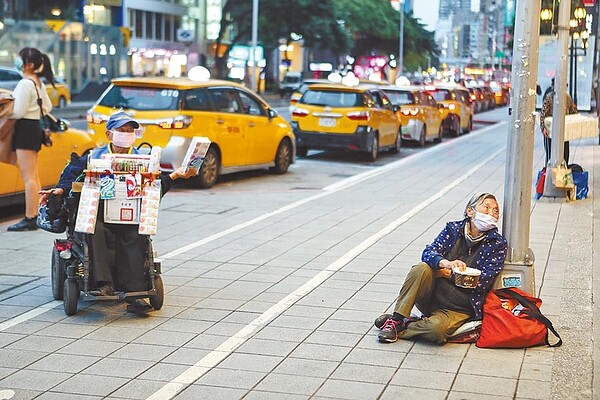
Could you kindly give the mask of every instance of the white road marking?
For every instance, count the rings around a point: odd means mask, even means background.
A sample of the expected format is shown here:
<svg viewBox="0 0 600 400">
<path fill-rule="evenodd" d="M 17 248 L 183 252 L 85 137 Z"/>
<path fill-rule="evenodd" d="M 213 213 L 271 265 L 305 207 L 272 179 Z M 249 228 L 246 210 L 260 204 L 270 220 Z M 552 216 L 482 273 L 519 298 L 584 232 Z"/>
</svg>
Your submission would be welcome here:
<svg viewBox="0 0 600 400">
<path fill-rule="evenodd" d="M 505 151 L 505 148 L 500 148 L 460 177 L 443 188 L 435 194 L 372 235 L 325 268 L 306 283 L 288 295 L 270 308 L 235 334 L 226 340 L 219 346 L 149 397 L 145 400 L 168 400 L 173 398 L 184 389 L 216 366 L 250 338 L 252 334 L 277 317 L 301 298 L 323 283 L 331 276 L 371 246 L 446 194 L 459 185 L 498 155 Z"/>
<path fill-rule="evenodd" d="M 160 259 L 168 259 L 232 233 L 250 226 L 271 217 L 293 209 L 357 184 L 365 180 L 379 175 L 394 168 L 398 168 L 409 162 L 449 146 L 455 145 L 462 141 L 481 134 L 488 130 L 507 124 L 503 122 L 484 128 L 448 142 L 442 143 L 405 158 L 343 180 L 324 188 L 323 192 L 280 208 L 276 210 L 235 226 L 223 231 L 187 245 L 163 255 Z M 44 313 L 62 304 L 62 301 L 51 301 L 20 315 L 0 323 L 0 332 L 10 328 Z M 244 341 L 245 336 L 239 336 L 243 330 L 230 339 L 232 343 L 227 341 L 213 351 L 212 358 L 222 360 Z M 187 376 L 197 376 L 194 381 L 203 375 L 196 375 L 200 373 L 205 374 L 209 369 L 192 367 L 181 375 L 183 382 L 172 381 L 157 393 L 168 393 L 169 387 L 187 382 Z M 244 339 L 222 357 L 216 357 L 222 350 L 216 351 L 222 347 L 229 348 L 240 339 Z M 306 284 L 312 282 L 329 269 L 326 269 Z M 301 287 L 283 300 L 287 299 L 303 288 Z M 498 155 L 504 148 L 493 154 Z M 247 326 L 252 327 L 254 322 Z M 323 280 L 330 276 L 329 273 Z M 173 398 L 168 396 L 164 399 Z M 152 397 L 157 399 L 160 397 Z"/>
<path fill-rule="evenodd" d="M 355 185 L 366 180 L 402 166 L 419 158 L 427 156 L 431 153 L 449 146 L 455 145 L 460 142 L 483 133 L 493 128 L 497 128 L 507 123 L 502 122 L 498 124 L 481 129 L 468 135 L 464 135 L 458 138 L 448 142 L 444 142 L 407 157 L 339 181 L 336 183 L 323 188 L 323 192 L 314 195 L 290 204 L 222 231 L 189 244 L 158 257 L 157 261 L 169 259 L 225 236 L 243 229 L 274 216 L 283 213 L 337 192 Z"/>
<path fill-rule="evenodd" d="M 62 301 L 53 300 L 27 312 L 17 316 L 4 322 L 0 323 L 0 332 L 33 318 L 46 312 L 58 306 L 58 305 L 62 305 Z"/>
</svg>

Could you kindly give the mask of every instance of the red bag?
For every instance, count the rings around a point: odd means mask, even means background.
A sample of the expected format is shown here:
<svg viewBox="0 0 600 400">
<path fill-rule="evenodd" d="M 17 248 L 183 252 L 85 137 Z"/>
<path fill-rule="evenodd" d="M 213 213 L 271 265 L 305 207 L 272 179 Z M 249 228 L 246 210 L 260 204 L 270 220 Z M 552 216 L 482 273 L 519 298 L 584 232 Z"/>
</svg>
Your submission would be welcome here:
<svg viewBox="0 0 600 400">
<path fill-rule="evenodd" d="M 546 167 L 543 167 L 538 173 L 538 175 L 536 183 L 536 195 L 537 193 L 536 199 L 539 199 L 543 194 L 544 187 L 545 183 L 546 173 Z"/>
<path fill-rule="evenodd" d="M 557 347 L 561 345 L 562 341 L 549 319 L 542 314 L 539 309 L 542 303 L 541 299 L 533 297 L 517 288 L 504 288 L 490 291 L 485 300 L 483 308 L 483 318 L 480 335 L 476 343 L 476 347 L 487 348 L 523 348 L 542 345 Z M 548 329 L 558 338 L 558 343 L 550 344 L 548 338 Z"/>
</svg>

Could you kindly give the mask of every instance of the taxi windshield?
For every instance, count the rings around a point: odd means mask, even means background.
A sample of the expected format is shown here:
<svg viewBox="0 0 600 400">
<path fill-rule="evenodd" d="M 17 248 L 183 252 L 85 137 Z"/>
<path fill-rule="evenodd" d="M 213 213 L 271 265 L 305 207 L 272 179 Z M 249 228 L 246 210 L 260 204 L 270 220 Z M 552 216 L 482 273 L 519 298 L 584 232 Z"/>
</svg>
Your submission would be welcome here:
<svg viewBox="0 0 600 400">
<path fill-rule="evenodd" d="M 175 89 L 156 88 L 148 87 L 118 86 L 113 85 L 100 101 L 98 105 L 116 108 L 143 110 L 178 110 L 179 91 Z"/>
<path fill-rule="evenodd" d="M 362 106 L 363 104 L 361 95 L 354 92 L 323 90 L 308 90 L 303 96 L 300 101 L 300 103 L 312 105 L 335 107 L 337 108 Z"/>
<path fill-rule="evenodd" d="M 387 96 L 393 104 L 399 106 L 404 105 L 413 104 L 415 103 L 414 94 L 408 91 L 404 92 L 405 91 L 397 91 L 384 91 Z"/>
<path fill-rule="evenodd" d="M 441 89 L 435 89 L 437 90 L 430 91 L 430 93 L 434 98 L 436 101 L 453 100 L 453 97 L 449 90 Z"/>
</svg>

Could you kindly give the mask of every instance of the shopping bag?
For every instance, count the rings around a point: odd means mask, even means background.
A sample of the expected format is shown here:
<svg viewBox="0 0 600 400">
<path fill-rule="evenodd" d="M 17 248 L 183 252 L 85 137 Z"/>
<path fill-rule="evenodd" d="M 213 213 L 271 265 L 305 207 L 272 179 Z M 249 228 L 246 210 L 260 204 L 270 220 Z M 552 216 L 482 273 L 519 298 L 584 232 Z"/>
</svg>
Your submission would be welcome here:
<svg viewBox="0 0 600 400">
<path fill-rule="evenodd" d="M 569 164 L 568 167 L 572 171 L 574 186 L 575 184 L 575 199 L 579 200 L 587 198 L 588 192 L 589 191 L 588 184 L 588 172 L 583 170 L 581 166 L 577 164 Z"/>
<path fill-rule="evenodd" d="M 544 189 L 546 174 L 546 167 L 543 167 L 538 173 L 536 183 L 536 191 L 535 198 L 536 200 L 542 197 Z"/>
<path fill-rule="evenodd" d="M 476 343 L 476 347 L 487 348 L 523 348 L 544 345 L 555 347 L 562 345 L 562 340 L 549 319 L 543 315 L 539 309 L 542 303 L 541 299 L 533 297 L 517 288 L 503 288 L 490 291 L 486 297 L 483 309 L 483 317 L 480 335 Z M 552 332 L 558 339 L 556 343 L 550 344 L 548 331 Z"/>
<path fill-rule="evenodd" d="M 569 189 L 574 188 L 573 178 L 571 169 L 567 167 L 564 161 L 556 167 L 551 169 L 552 182 L 556 188 Z"/>
<path fill-rule="evenodd" d="M 7 118 L 12 113 L 14 100 L 11 95 L 4 93 L 0 93 L 0 162 L 16 165 L 16 153 L 12 148 L 12 144 L 14 133 L 14 128 L 16 120 Z"/>
<path fill-rule="evenodd" d="M 587 170 L 582 172 L 572 172 L 573 177 L 573 181 L 575 185 L 575 196 L 576 200 L 586 199 L 588 194 L 589 189 L 588 184 L 588 174 Z"/>
</svg>

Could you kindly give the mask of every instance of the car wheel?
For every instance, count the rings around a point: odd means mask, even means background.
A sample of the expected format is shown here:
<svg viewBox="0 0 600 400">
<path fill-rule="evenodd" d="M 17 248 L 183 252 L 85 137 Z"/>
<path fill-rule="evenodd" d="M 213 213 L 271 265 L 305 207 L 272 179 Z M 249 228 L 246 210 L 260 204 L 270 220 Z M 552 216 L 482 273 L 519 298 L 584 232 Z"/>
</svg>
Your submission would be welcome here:
<svg viewBox="0 0 600 400">
<path fill-rule="evenodd" d="M 58 251 L 53 245 L 51 263 L 51 274 L 52 292 L 54 300 L 63 300 L 64 292 L 64 284 L 66 277 L 65 269 L 64 267 L 65 261 L 61 259 Z"/>
<path fill-rule="evenodd" d="M 209 188 L 213 186 L 216 182 L 218 178 L 219 174 L 219 166 L 220 162 L 218 154 L 214 147 L 210 147 L 206 155 L 201 167 L 197 178 L 199 186 L 202 188 Z"/>
<path fill-rule="evenodd" d="M 278 148 L 277 152 L 275 156 L 275 166 L 270 170 L 278 174 L 285 174 L 288 170 L 290 163 L 291 163 L 292 151 L 291 145 L 287 139 L 284 139 L 280 144 Z"/>
<path fill-rule="evenodd" d="M 302 157 L 306 157 L 308 152 L 308 148 L 304 147 L 297 147 L 296 150 L 296 155 Z"/>
<path fill-rule="evenodd" d="M 456 116 L 454 116 L 453 119 L 452 127 L 453 127 L 451 131 L 452 137 L 458 137 L 460 134 L 461 129 L 460 122 L 460 118 Z"/>
<path fill-rule="evenodd" d="M 443 134 L 443 125 L 441 124 L 439 129 L 438 136 L 435 140 L 436 143 L 440 143 L 442 142 Z"/>
<path fill-rule="evenodd" d="M 367 154 L 367 157 L 369 161 L 375 161 L 377 158 L 379 150 L 378 139 L 378 137 L 377 132 L 374 132 L 373 138 L 371 143 L 370 150 Z"/>
<path fill-rule="evenodd" d="M 67 104 L 66 99 L 64 96 L 60 96 L 58 103 L 58 108 L 62 108 L 61 109 L 65 108 Z"/>
<path fill-rule="evenodd" d="M 418 142 L 419 147 L 424 147 L 426 142 L 426 129 L 424 125 L 421 129 Z"/>
<path fill-rule="evenodd" d="M 402 140 L 401 135 L 401 131 L 399 128 L 399 131 L 397 133 L 394 145 L 391 150 L 391 152 L 397 154 L 400 152 Z"/>
<path fill-rule="evenodd" d="M 472 115 L 469 119 L 469 123 L 468 124 L 466 129 L 465 127 L 464 133 L 468 133 L 472 130 L 473 126 L 473 120 Z"/>
</svg>

